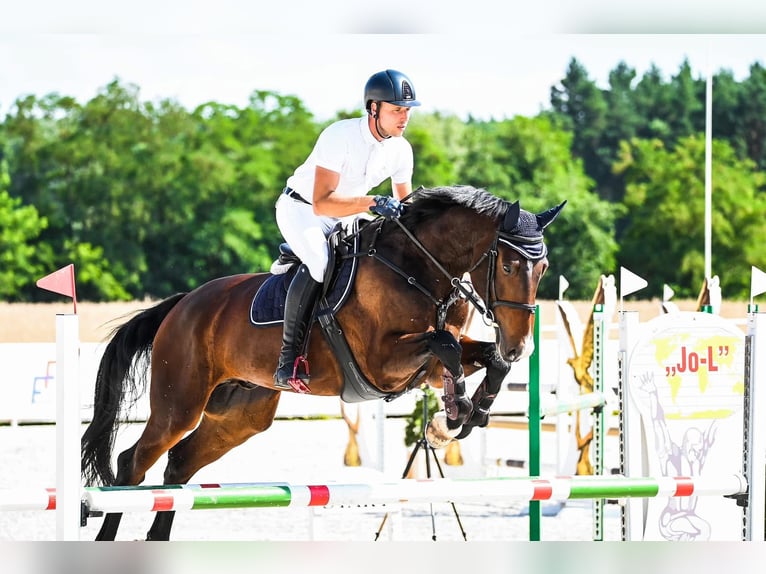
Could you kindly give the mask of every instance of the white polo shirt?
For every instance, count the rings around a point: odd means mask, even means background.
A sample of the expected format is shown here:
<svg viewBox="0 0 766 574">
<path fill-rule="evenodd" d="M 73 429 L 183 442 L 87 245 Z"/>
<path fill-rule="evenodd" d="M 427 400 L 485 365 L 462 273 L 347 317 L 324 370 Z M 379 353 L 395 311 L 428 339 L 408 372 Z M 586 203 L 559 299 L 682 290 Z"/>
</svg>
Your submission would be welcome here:
<svg viewBox="0 0 766 574">
<path fill-rule="evenodd" d="M 359 118 L 341 120 L 330 125 L 321 132 L 312 151 L 304 163 L 295 170 L 294 174 L 287 179 L 287 186 L 297 191 L 303 197 L 310 201 L 313 195 L 315 172 L 316 165 L 341 174 L 335 194 L 351 197 L 364 195 L 390 177 L 393 184 L 404 183 L 411 180 L 413 172 L 413 153 L 410 143 L 403 137 L 392 137 L 378 142 L 370 131 L 366 116 Z"/>
</svg>

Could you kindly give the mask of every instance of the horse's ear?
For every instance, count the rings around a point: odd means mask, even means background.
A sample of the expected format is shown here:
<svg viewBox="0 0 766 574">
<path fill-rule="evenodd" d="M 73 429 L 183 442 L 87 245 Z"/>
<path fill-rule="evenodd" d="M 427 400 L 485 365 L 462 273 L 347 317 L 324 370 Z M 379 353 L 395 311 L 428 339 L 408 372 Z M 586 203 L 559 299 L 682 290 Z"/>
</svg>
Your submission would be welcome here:
<svg viewBox="0 0 766 574">
<path fill-rule="evenodd" d="M 567 203 L 567 200 L 564 200 L 561 204 L 546 211 L 536 215 L 536 218 L 539 229 L 543 230 L 555 220 L 559 213 Z"/>
<path fill-rule="evenodd" d="M 520 205 L 518 199 L 517 201 L 509 205 L 504 218 L 502 229 L 506 231 L 511 231 L 517 226 L 520 214 Z"/>
</svg>

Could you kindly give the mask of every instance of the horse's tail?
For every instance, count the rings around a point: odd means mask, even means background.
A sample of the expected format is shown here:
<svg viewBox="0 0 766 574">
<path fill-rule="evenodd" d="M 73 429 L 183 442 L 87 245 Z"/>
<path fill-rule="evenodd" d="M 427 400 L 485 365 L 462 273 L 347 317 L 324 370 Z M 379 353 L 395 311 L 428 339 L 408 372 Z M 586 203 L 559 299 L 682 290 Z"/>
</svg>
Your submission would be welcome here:
<svg viewBox="0 0 766 574">
<path fill-rule="evenodd" d="M 179 293 L 164 300 L 153 307 L 142 311 L 114 330 L 100 362 L 96 381 L 92 420 L 81 438 L 81 454 L 82 472 L 87 485 L 101 484 L 107 486 L 113 485 L 115 481 L 111 460 L 116 432 L 120 423 L 119 415 L 123 410 L 128 392 L 133 402 L 145 391 L 147 366 L 154 338 L 162 322 L 173 307 L 184 297 L 186 293 Z"/>
</svg>

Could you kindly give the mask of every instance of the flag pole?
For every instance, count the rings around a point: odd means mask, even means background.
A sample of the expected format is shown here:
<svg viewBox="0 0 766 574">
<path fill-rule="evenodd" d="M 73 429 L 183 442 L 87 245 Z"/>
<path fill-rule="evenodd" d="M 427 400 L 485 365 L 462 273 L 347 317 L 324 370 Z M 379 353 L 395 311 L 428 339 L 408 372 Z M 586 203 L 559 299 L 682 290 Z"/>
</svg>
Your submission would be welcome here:
<svg viewBox="0 0 766 574">
<path fill-rule="evenodd" d="M 56 539 L 60 541 L 78 541 L 80 536 L 81 506 L 81 482 L 80 437 L 81 423 L 79 365 L 79 319 L 76 313 L 76 296 L 74 272 L 74 265 L 70 264 L 36 281 L 37 287 L 73 298 L 74 314 L 57 314 L 56 319 L 56 509 Z"/>
<path fill-rule="evenodd" d="M 705 278 L 710 278 L 712 275 L 712 88 L 712 75 L 711 52 L 710 44 L 708 46 L 706 93 L 705 146 L 705 214 L 704 218 L 705 234 L 704 254 Z"/>
</svg>

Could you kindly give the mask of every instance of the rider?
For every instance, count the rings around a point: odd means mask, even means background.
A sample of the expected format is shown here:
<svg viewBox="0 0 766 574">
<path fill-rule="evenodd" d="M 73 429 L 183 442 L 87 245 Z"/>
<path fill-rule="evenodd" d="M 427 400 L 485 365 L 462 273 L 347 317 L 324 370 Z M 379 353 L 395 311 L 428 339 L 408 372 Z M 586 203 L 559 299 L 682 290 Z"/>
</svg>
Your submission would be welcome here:
<svg viewBox="0 0 766 574">
<path fill-rule="evenodd" d="M 405 74 L 388 68 L 371 76 L 364 87 L 364 99 L 367 116 L 337 121 L 323 130 L 309 156 L 287 180 L 285 188 L 276 203 L 276 221 L 284 238 L 302 262 L 289 287 L 285 304 L 283 342 L 274 380 L 275 388 L 291 389 L 288 380 L 297 377 L 303 382 L 308 382 L 308 374 L 297 374 L 299 357 L 309 325 L 315 301 L 320 292 L 329 255 L 327 237 L 340 219 L 370 211 L 388 218 L 398 218 L 402 209 L 400 200 L 412 192 L 413 155 L 411 145 L 403 136 L 412 106 L 420 106 L 413 84 Z M 387 178 L 391 179 L 394 197 L 366 194 Z"/>
</svg>

